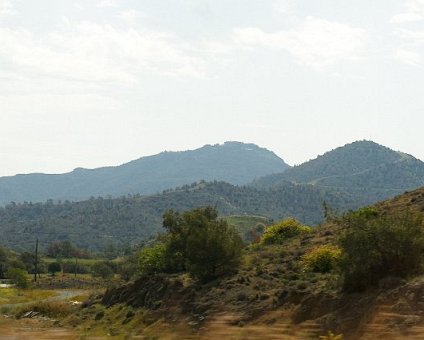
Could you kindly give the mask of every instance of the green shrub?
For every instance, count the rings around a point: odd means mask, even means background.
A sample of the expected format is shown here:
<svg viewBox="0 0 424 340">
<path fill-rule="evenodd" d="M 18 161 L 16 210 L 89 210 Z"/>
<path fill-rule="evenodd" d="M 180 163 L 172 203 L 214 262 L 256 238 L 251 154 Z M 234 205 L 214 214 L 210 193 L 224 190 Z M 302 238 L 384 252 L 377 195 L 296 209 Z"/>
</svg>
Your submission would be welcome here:
<svg viewBox="0 0 424 340">
<path fill-rule="evenodd" d="M 339 241 L 343 251 L 342 270 L 344 277 L 344 285 L 346 290 L 362 290 L 372 285 L 376 285 L 382 278 L 391 276 L 396 277 L 408 277 L 421 273 L 423 268 L 424 252 L 424 229 L 423 216 L 417 213 L 407 212 L 382 215 L 372 209 L 363 209 L 356 212 L 347 214 L 343 220 L 346 231 Z"/>
<path fill-rule="evenodd" d="M 93 264 L 91 269 L 91 273 L 93 277 L 100 277 L 104 279 L 109 279 L 113 277 L 115 273 L 114 270 L 114 266 L 112 262 L 108 261 L 100 261 L 102 262 L 97 262 Z"/>
<path fill-rule="evenodd" d="M 315 272 L 323 273 L 327 273 L 335 269 L 339 264 L 341 259 L 342 253 L 341 249 L 336 246 L 327 244 L 329 245 L 323 245 L 316 248 L 302 256 L 301 260 L 304 270 Z"/>
<path fill-rule="evenodd" d="M 25 270 L 17 268 L 10 268 L 6 273 L 7 278 L 11 279 L 18 288 L 24 289 L 29 287 L 30 283 L 27 273 Z"/>
<path fill-rule="evenodd" d="M 165 243 L 158 243 L 154 245 L 142 248 L 139 253 L 138 258 L 138 270 L 139 274 L 151 274 L 165 271 L 167 267 L 167 263 L 166 252 L 167 251 Z"/>
<path fill-rule="evenodd" d="M 310 227 L 302 225 L 300 222 L 293 218 L 288 218 L 283 220 L 276 224 L 270 226 L 266 228 L 264 233 L 261 239 L 261 244 L 280 244 L 289 239 L 299 235 L 303 233 L 307 233 L 311 231 Z"/>
<path fill-rule="evenodd" d="M 76 272 L 78 274 L 86 274 L 90 272 L 90 266 L 83 264 L 73 261 L 64 261 L 62 264 L 62 269 L 64 273 L 74 273 Z"/>
</svg>

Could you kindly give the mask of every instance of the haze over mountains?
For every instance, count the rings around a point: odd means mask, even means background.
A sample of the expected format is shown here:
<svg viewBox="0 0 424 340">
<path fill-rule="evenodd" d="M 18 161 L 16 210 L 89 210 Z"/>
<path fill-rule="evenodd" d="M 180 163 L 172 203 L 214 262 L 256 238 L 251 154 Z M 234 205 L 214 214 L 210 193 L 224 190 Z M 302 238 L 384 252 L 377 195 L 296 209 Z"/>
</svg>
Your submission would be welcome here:
<svg viewBox="0 0 424 340">
<path fill-rule="evenodd" d="M 140 194 L 145 195 L 154 194 L 168 189 L 202 180 L 211 181 L 215 180 L 228 182 L 237 185 L 247 184 L 256 178 L 266 175 L 282 172 L 289 167 L 286 163 L 272 152 L 254 145 L 237 142 L 227 142 L 222 145 L 207 145 L 195 150 L 176 152 L 163 152 L 157 155 L 141 158 L 119 166 L 98 168 L 93 170 L 79 168 L 69 173 L 53 175 L 47 174 L 31 174 L 0 178 L 0 204 L 6 204 L 12 201 L 17 202 L 42 202 L 48 199 L 59 200 L 81 200 L 93 197 L 110 195 L 114 197 L 130 194 Z"/>
</svg>

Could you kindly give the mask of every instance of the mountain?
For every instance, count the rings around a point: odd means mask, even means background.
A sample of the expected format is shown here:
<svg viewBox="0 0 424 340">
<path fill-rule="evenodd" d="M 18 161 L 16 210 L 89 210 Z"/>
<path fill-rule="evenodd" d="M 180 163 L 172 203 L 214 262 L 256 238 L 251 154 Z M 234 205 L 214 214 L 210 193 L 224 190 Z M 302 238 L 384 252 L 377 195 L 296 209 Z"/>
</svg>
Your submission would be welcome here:
<svg viewBox="0 0 424 340">
<path fill-rule="evenodd" d="M 84 201 L 55 203 L 51 201 L 43 203 L 10 204 L 0 209 L 0 244 L 14 249 L 32 249 L 35 238 L 39 239 L 43 248 L 55 240 L 69 240 L 80 247 L 98 251 L 111 242 L 118 246 L 138 243 L 161 231 L 163 213 L 169 209 L 183 211 L 198 207 L 210 205 L 215 206 L 222 216 L 236 215 L 243 216 L 249 215 L 262 216 L 268 219 L 280 220 L 285 217 L 292 216 L 308 224 L 320 223 L 323 218 L 323 201 L 328 202 L 331 206 L 343 210 L 359 207 L 358 202 L 348 195 L 336 192 L 329 192 L 311 185 L 298 185 L 288 182 L 273 188 L 260 190 L 252 187 L 235 186 L 224 182 L 201 182 L 147 197 L 137 196 L 115 198 L 94 198 Z"/>
<path fill-rule="evenodd" d="M 195 150 L 176 152 L 163 152 L 157 155 L 141 158 L 119 166 L 93 169 L 85 169 L 79 168 L 69 173 L 56 175 L 44 174 L 31 174 L 0 178 L 0 204 L 4 205 L 12 201 L 19 202 L 29 201 L 40 202 L 48 199 L 59 200 L 80 200 L 87 199 L 92 196 L 116 196 L 139 193 L 143 195 L 154 194 L 163 190 L 202 180 L 213 181 L 213 180 L 224 181 L 238 185 L 247 183 L 258 177 L 283 171 L 289 167 L 286 163 L 272 152 L 256 145 L 237 142 L 227 142 L 222 145 L 207 145 Z"/>
<path fill-rule="evenodd" d="M 424 185 L 424 163 L 410 155 L 395 151 L 371 141 L 357 141 L 326 153 L 310 161 L 289 169 L 283 173 L 269 175 L 254 181 L 252 185 L 258 188 L 269 188 L 286 181 L 311 184 L 318 187 L 343 191 L 358 197 L 364 205 L 394 196 L 406 190 L 410 190 Z"/>
</svg>

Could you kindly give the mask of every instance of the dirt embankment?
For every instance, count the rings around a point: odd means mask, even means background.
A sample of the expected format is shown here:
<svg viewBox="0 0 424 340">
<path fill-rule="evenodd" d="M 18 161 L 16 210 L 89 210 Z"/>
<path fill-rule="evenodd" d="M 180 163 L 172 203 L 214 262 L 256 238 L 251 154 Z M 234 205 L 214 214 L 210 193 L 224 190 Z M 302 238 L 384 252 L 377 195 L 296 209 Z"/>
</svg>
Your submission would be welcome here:
<svg viewBox="0 0 424 340">
<path fill-rule="evenodd" d="M 234 297 L 229 299 L 220 295 L 219 282 L 204 286 L 193 284 L 184 284 L 182 280 L 176 276 L 158 275 L 142 278 L 131 284 L 107 291 L 102 300 L 103 304 L 109 307 L 118 304 L 125 304 L 133 307 L 147 309 L 155 320 L 160 320 L 161 331 L 165 327 L 172 329 L 174 325 L 183 323 L 192 330 L 193 336 L 207 339 L 218 334 L 225 336 L 237 336 L 243 339 L 254 339 L 260 337 L 265 339 L 318 337 L 330 330 L 338 334 L 343 334 L 345 339 L 375 339 L 383 336 L 388 339 L 424 338 L 424 277 L 407 283 L 394 279 L 384 281 L 380 288 L 362 293 L 352 294 L 285 294 L 271 301 L 265 297 L 256 302 L 244 296 L 242 284 L 236 295 L 233 287 L 228 287 L 228 293 Z"/>
</svg>

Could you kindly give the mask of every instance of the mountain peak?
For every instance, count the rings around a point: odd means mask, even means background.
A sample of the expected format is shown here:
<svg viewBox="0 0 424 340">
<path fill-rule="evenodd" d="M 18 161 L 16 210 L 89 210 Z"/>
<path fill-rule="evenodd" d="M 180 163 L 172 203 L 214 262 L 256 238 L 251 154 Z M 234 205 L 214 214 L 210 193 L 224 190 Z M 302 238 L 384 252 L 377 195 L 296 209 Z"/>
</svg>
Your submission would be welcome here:
<svg viewBox="0 0 424 340">
<path fill-rule="evenodd" d="M 285 181 L 290 181 L 298 183 L 307 183 L 322 187 L 326 189 L 331 188 L 358 193 L 365 195 L 370 203 L 382 199 L 392 196 L 403 191 L 424 185 L 424 163 L 409 155 L 368 140 L 359 140 L 345 145 L 325 153 L 312 160 L 287 170 L 282 174 L 267 176 L 253 183 L 258 187 L 268 187 L 277 185 Z"/>
</svg>

